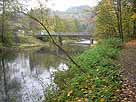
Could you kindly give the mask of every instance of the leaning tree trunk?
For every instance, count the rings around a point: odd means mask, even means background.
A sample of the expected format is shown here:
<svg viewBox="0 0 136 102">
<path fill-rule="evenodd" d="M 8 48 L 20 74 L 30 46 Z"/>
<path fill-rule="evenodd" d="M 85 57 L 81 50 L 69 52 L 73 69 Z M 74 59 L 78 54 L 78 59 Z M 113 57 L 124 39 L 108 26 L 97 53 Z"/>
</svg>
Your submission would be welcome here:
<svg viewBox="0 0 136 102">
<path fill-rule="evenodd" d="M 85 74 L 86 73 L 82 66 L 77 63 L 64 49 L 58 44 L 56 42 L 53 38 L 51 34 L 47 28 L 40 20 L 33 16 L 21 11 L 17 11 L 21 13 L 22 13 L 27 16 L 29 17 L 40 24 L 46 31 L 48 33 L 49 37 L 54 45 L 59 48 L 63 53 L 64 51 L 64 53 L 73 64 L 78 68 L 80 68 L 78 69 L 82 72 L 81 73 Z"/>
</svg>

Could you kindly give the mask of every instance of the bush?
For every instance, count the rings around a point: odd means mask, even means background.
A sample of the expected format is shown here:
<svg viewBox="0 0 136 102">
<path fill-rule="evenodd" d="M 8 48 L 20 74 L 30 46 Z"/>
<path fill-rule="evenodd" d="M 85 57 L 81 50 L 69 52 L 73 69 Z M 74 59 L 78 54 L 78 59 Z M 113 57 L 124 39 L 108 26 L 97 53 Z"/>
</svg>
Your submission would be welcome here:
<svg viewBox="0 0 136 102">
<path fill-rule="evenodd" d="M 28 45 L 33 44 L 38 44 L 36 45 L 40 44 L 39 45 L 44 43 L 40 40 L 35 38 L 36 37 L 24 35 L 19 35 L 19 40 L 20 44 L 30 44 Z"/>
<path fill-rule="evenodd" d="M 54 95 L 51 102 L 78 102 L 79 100 L 82 102 L 105 102 L 109 101 L 112 102 L 112 101 L 114 97 L 113 96 L 114 90 L 115 92 L 119 85 L 119 72 L 120 66 L 113 63 L 113 59 L 114 61 L 117 57 L 119 53 L 119 49 L 121 45 L 120 42 L 120 40 L 116 39 L 107 39 L 109 40 L 105 40 L 99 43 L 93 48 L 91 48 L 83 53 L 79 56 L 75 57 L 76 62 L 81 64 L 80 65 L 82 66 L 82 70 L 76 67 L 75 65 L 71 64 L 69 66 L 69 70 L 68 70 L 64 72 L 56 72 L 54 81 L 58 86 L 59 87 L 58 94 Z M 116 98 L 115 97 L 114 102 L 115 102 Z M 81 71 L 84 70 L 84 72 Z"/>
<path fill-rule="evenodd" d="M 2 36 L 0 36 L 1 40 L 0 38 L 1 47 L 4 46 L 8 46 L 6 47 L 11 46 L 12 46 L 14 41 L 13 40 L 12 32 L 6 32 L 4 35 L 4 39 L 3 37 L 4 41 L 3 43 L 2 40 Z"/>
</svg>

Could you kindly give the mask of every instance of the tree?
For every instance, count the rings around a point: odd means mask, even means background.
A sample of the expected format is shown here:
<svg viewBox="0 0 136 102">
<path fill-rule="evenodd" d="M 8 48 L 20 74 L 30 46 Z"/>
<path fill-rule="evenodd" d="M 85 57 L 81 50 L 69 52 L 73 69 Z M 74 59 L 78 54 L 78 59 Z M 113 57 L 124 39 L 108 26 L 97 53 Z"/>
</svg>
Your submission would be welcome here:
<svg viewBox="0 0 136 102">
<path fill-rule="evenodd" d="M 56 42 L 53 38 L 51 34 L 47 28 L 45 24 L 44 26 L 44 23 L 43 23 L 37 18 L 32 15 L 31 15 L 28 13 L 26 13 L 22 11 L 17 11 L 29 17 L 33 20 L 40 24 L 42 26 L 49 36 L 49 37 L 54 45 L 58 48 L 65 53 L 65 54 L 74 65 L 78 68 L 79 68 L 80 71 L 85 74 L 85 72 L 81 66 L 67 53 L 60 45 L 56 43 Z"/>
<path fill-rule="evenodd" d="M 136 0 L 134 0 L 132 1 L 133 9 L 133 33 L 135 36 L 136 38 Z"/>
<path fill-rule="evenodd" d="M 95 9 L 96 15 L 96 29 L 95 36 L 98 38 L 106 38 L 110 37 L 117 36 L 117 28 L 116 17 L 114 13 L 114 9 L 112 8 L 112 4 L 108 2 L 110 1 L 107 0 L 102 0 L 99 4 Z"/>
<path fill-rule="evenodd" d="M 2 23 L 1 30 L 1 40 L 3 44 L 4 42 L 4 35 L 5 27 L 4 29 L 5 25 L 5 0 L 3 0 L 1 1 L 2 7 L 2 18 L 1 16 L 2 20 L 2 21 L 1 25 Z"/>
<path fill-rule="evenodd" d="M 98 37 L 104 38 L 111 37 L 115 37 L 115 36 L 120 38 L 123 41 L 127 39 L 131 36 L 134 31 L 135 27 L 134 27 L 135 25 L 132 20 L 132 17 L 131 17 L 133 14 L 134 10 L 131 9 L 128 5 L 128 0 L 102 0 L 96 8 L 96 16 L 97 14 L 96 19 L 96 31 L 95 35 Z M 132 2 L 131 3 L 132 5 Z"/>
<path fill-rule="evenodd" d="M 78 20 L 76 19 L 75 18 L 73 22 L 74 24 L 74 28 L 75 26 L 74 31 L 75 32 L 79 32 L 80 30 L 80 24 Z"/>
<path fill-rule="evenodd" d="M 4 46 L 11 45 L 13 41 L 13 27 L 11 22 L 12 20 L 13 14 L 15 14 L 14 9 L 14 7 L 12 6 L 18 5 L 18 1 L 16 0 L 0 0 L 0 6 L 1 10 L 0 8 L 1 15 L 0 13 L 1 18 L 0 16 L 1 26 L 1 30 L 0 28 L 1 31 L 1 35 L 0 33 L 1 38 L 1 42 L 2 42 Z"/>
<path fill-rule="evenodd" d="M 122 40 L 123 43 L 124 39 L 123 35 L 122 22 L 122 5 L 121 1 L 123 0 L 114 0 L 115 11 L 116 13 L 118 26 L 118 32 L 120 36 L 120 37 Z"/>
<path fill-rule="evenodd" d="M 60 33 L 61 32 L 65 32 L 66 30 L 63 20 L 61 19 L 57 16 L 55 16 L 54 21 L 55 21 L 54 24 L 54 31 Z"/>
</svg>

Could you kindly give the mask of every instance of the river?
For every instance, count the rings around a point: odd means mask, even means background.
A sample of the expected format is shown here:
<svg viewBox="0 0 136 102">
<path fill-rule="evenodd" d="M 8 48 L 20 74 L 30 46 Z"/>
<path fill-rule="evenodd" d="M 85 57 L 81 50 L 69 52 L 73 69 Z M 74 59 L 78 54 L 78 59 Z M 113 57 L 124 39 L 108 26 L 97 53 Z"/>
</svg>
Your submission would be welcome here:
<svg viewBox="0 0 136 102">
<path fill-rule="evenodd" d="M 58 49 L 50 46 L 51 47 L 46 47 L 30 50 L 19 51 L 19 50 L 12 49 L 4 50 L 6 51 L 0 53 L 0 102 L 42 102 L 44 99 L 44 94 L 46 90 L 47 87 L 52 83 L 53 83 L 53 79 L 52 75 L 54 71 L 63 70 L 69 69 L 68 68 L 67 63 L 69 62 L 68 61 L 64 53 L 62 52 Z M 84 45 L 64 45 L 65 50 L 72 56 L 75 55 L 79 54 L 89 47 L 90 46 Z"/>
</svg>

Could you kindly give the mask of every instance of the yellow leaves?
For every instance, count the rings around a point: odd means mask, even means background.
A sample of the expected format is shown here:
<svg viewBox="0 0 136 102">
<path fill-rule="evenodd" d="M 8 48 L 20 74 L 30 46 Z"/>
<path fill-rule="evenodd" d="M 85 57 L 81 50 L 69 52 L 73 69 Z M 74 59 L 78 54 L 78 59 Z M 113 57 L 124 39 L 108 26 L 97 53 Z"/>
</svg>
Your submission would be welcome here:
<svg viewBox="0 0 136 102">
<path fill-rule="evenodd" d="M 78 102 L 82 102 L 81 98 L 80 100 L 79 98 Z"/>
<path fill-rule="evenodd" d="M 88 102 L 88 98 L 81 98 L 77 97 L 76 100 L 76 102 Z"/>
<path fill-rule="evenodd" d="M 88 102 L 90 100 L 87 98 L 82 98 L 79 97 L 75 98 L 75 101 L 78 102 Z M 99 102 L 105 102 L 105 98 L 101 98 L 100 97 Z M 97 97 L 93 96 L 92 99 L 96 98 Z"/>
<path fill-rule="evenodd" d="M 87 90 L 82 93 L 87 94 L 88 94 L 88 91 Z"/>
<path fill-rule="evenodd" d="M 105 100 L 106 99 L 102 98 L 101 97 L 100 102 L 104 102 Z"/>
<path fill-rule="evenodd" d="M 70 95 L 74 92 L 72 90 L 68 92 L 67 96 L 72 96 Z"/>
<path fill-rule="evenodd" d="M 131 17 L 132 20 L 136 20 L 136 13 L 134 13 Z"/>
</svg>

